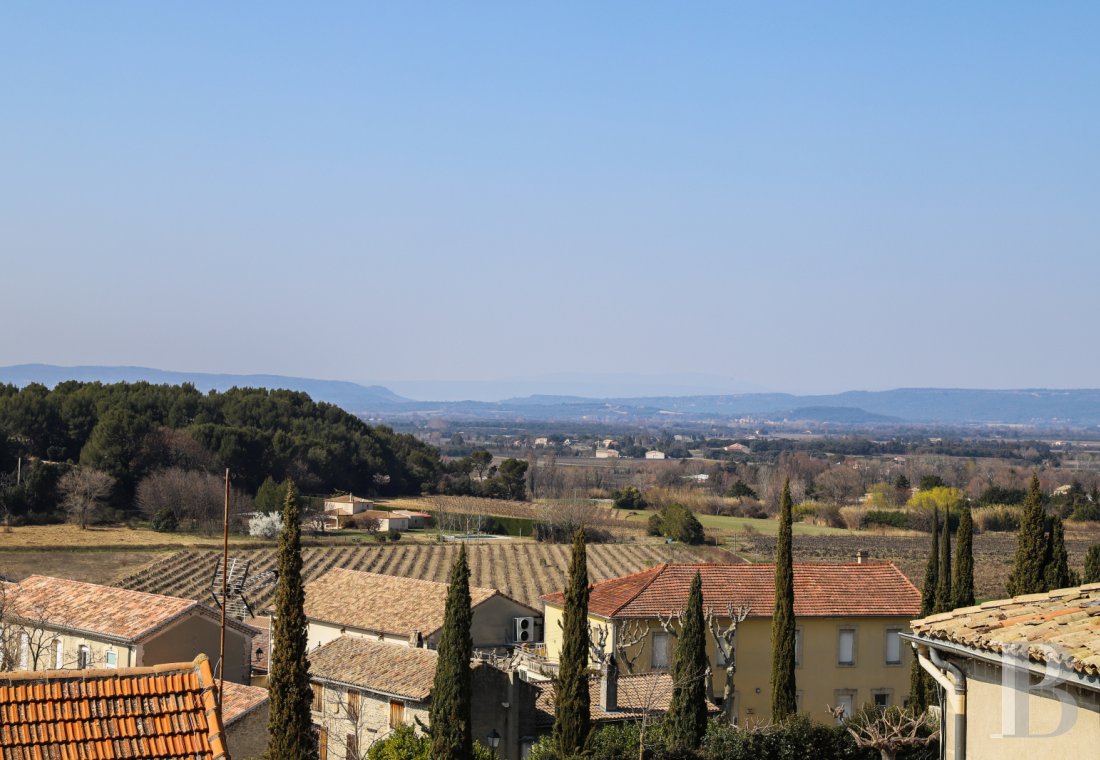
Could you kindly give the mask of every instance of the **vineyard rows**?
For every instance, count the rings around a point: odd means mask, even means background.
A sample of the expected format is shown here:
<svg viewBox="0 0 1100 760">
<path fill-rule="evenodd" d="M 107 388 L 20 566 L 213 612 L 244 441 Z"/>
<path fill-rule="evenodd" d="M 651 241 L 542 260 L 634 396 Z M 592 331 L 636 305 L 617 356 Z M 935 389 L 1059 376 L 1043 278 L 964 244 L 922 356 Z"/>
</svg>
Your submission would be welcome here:
<svg viewBox="0 0 1100 760">
<path fill-rule="evenodd" d="M 564 588 L 571 546 L 556 544 L 502 543 L 467 545 L 473 585 L 497 589 L 531 606 L 541 609 L 540 595 Z M 388 546 L 306 547 L 302 551 L 304 577 L 307 581 L 337 567 L 445 582 L 458 550 L 456 545 L 413 544 Z M 177 596 L 210 602 L 209 584 L 221 555 L 216 550 L 192 550 L 173 553 L 148 565 L 118 582 L 121 587 L 146 592 Z M 688 562 L 715 561 L 703 551 L 680 545 L 650 544 L 592 544 L 587 549 L 589 576 L 595 582 L 638 571 L 661 562 Z M 232 556 L 252 560 L 251 574 L 275 568 L 275 551 L 270 549 L 233 551 Z M 273 588 L 248 597 L 255 610 L 261 611 L 273 598 Z"/>
</svg>

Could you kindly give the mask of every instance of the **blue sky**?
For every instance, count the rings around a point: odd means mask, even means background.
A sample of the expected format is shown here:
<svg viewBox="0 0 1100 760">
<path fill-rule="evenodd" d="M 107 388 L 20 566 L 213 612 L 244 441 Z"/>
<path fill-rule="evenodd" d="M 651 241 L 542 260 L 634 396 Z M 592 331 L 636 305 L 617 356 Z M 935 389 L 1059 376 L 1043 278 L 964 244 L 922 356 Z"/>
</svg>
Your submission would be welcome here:
<svg viewBox="0 0 1100 760">
<path fill-rule="evenodd" d="M 812 391 L 909 386 L 1096 387 L 1100 366 L 1095 344 L 1100 283 L 1100 5 L 1093 3 L 598 3 L 35 3 L 7 3 L 0 11 L 0 167 L 0 259 L 2 276 L 0 363 L 138 364 L 178 370 L 275 373 L 370 381 L 498 380 L 544 376 L 708 377 L 716 388 Z"/>
</svg>

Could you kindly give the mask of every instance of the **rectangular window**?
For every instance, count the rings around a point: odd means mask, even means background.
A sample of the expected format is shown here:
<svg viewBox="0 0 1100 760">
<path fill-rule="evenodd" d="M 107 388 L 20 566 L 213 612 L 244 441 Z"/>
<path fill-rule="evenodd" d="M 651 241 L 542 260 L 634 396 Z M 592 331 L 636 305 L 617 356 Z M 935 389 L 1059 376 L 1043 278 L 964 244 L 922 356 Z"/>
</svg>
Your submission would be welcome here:
<svg viewBox="0 0 1100 760">
<path fill-rule="evenodd" d="M 105 654 L 105 663 L 107 668 L 118 668 L 117 656 L 117 652 L 113 650 L 107 650 Z"/>
<path fill-rule="evenodd" d="M 886 628 L 885 653 L 885 660 L 887 665 L 900 665 L 902 661 L 902 654 L 900 634 L 900 629 L 896 628 Z"/>
<path fill-rule="evenodd" d="M 311 710 L 314 712 L 323 712 L 323 706 L 324 690 L 322 684 L 312 683 L 311 687 L 313 694 L 313 698 L 311 706 Z"/>
<path fill-rule="evenodd" d="M 876 708 L 884 709 L 890 706 L 891 696 L 891 691 L 887 689 L 882 689 L 878 690 L 873 690 L 872 695 L 873 703 Z"/>
<path fill-rule="evenodd" d="M 328 740 L 327 731 L 324 727 L 314 724 L 312 727 L 313 735 L 317 745 L 319 760 L 327 760 Z"/>
<path fill-rule="evenodd" d="M 845 666 L 855 666 L 855 653 L 856 633 L 855 629 L 847 628 L 843 628 L 839 630 L 838 643 L 838 665 Z"/>
<path fill-rule="evenodd" d="M 394 700 L 390 702 L 390 711 L 389 724 L 390 728 L 396 728 L 405 724 L 405 706 L 404 702 Z"/>
<path fill-rule="evenodd" d="M 795 661 L 796 667 L 802 665 L 802 647 L 803 631 L 801 627 L 796 627 L 795 634 Z"/>
<path fill-rule="evenodd" d="M 78 652 L 77 665 L 78 669 L 84 669 L 90 666 L 91 659 L 90 650 L 87 645 L 79 645 Z"/>
<path fill-rule="evenodd" d="M 838 723 L 854 714 L 854 709 L 856 692 L 853 690 L 839 690 L 834 693 L 834 703 L 833 707 L 839 711 L 837 718 Z"/>
<path fill-rule="evenodd" d="M 652 641 L 651 664 L 654 669 L 663 669 L 669 667 L 669 634 L 663 633 L 653 633 Z"/>
<path fill-rule="evenodd" d="M 360 705 L 360 695 L 358 691 L 348 689 L 347 693 L 346 702 L 346 709 L 349 720 L 356 721 L 358 720 Z"/>
<path fill-rule="evenodd" d="M 63 641 L 59 638 L 53 640 L 53 653 L 54 667 L 61 670 L 64 666 Z"/>
<path fill-rule="evenodd" d="M 346 760 L 359 760 L 358 738 L 356 734 L 352 733 L 347 735 L 345 740 L 346 750 Z"/>
<path fill-rule="evenodd" d="M 30 668 L 30 633 L 23 631 L 20 636 L 20 644 L 19 669 L 26 670 Z"/>
</svg>

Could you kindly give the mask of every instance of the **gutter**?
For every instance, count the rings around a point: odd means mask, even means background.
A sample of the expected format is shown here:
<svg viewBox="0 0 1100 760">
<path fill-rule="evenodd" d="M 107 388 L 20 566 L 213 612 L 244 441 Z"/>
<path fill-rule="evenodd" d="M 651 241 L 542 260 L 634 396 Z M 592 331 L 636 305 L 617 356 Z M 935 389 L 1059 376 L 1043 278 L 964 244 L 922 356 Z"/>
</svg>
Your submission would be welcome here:
<svg viewBox="0 0 1100 760">
<path fill-rule="evenodd" d="M 910 641 L 915 651 L 920 665 L 936 682 L 944 691 L 948 706 L 954 717 L 953 738 L 953 760 L 966 760 L 967 710 L 967 684 L 965 672 L 955 664 L 943 658 L 935 646 L 926 640 L 912 635 L 901 634 Z M 946 745 L 943 741 L 946 727 L 941 724 L 941 746 L 945 751 Z M 941 757 L 945 756 L 942 749 Z"/>
</svg>

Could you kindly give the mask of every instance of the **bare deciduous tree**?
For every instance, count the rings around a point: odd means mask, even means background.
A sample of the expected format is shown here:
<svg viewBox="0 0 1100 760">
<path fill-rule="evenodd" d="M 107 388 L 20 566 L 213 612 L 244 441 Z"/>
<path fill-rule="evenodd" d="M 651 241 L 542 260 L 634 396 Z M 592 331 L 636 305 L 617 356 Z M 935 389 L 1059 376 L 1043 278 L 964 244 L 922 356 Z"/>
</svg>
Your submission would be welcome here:
<svg viewBox="0 0 1100 760">
<path fill-rule="evenodd" d="M 208 472 L 185 470 L 176 466 L 151 473 L 139 482 L 136 492 L 136 503 L 143 513 L 150 518 L 162 511 L 172 512 L 179 524 L 210 531 L 221 525 L 224 507 L 224 481 L 222 477 Z M 252 510 L 252 498 L 233 487 L 230 493 L 230 509 L 232 515 Z"/>
<path fill-rule="evenodd" d="M 63 495 L 63 505 L 71 521 L 86 529 L 87 525 L 98 520 L 114 485 L 114 479 L 106 473 L 89 468 L 78 467 L 71 470 L 61 477 L 58 487 Z"/>
<path fill-rule="evenodd" d="M 727 604 L 726 613 L 729 622 L 723 626 L 711 607 L 707 613 L 707 625 L 725 665 L 726 678 L 723 693 L 723 721 L 729 725 L 735 725 L 736 713 L 734 709 L 734 684 L 736 669 L 736 635 L 738 627 L 750 614 L 751 608 L 745 605 L 735 606 L 732 602 Z"/>
<path fill-rule="evenodd" d="M 847 728 L 858 747 L 878 749 L 883 760 L 895 760 L 899 751 L 905 748 L 925 746 L 938 740 L 940 735 L 939 726 L 934 724 L 934 719 L 929 711 L 918 714 L 898 706 L 893 706 L 885 709 L 866 709 L 859 712 L 847 722 Z"/>
</svg>

